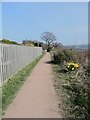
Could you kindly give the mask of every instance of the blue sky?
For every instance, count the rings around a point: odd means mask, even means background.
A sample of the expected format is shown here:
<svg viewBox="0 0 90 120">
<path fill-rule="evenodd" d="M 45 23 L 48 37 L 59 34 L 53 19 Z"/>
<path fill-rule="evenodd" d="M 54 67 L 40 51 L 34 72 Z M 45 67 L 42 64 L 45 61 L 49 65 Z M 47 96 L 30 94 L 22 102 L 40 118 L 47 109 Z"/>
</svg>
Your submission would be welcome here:
<svg viewBox="0 0 90 120">
<path fill-rule="evenodd" d="M 51 32 L 56 35 L 57 41 L 65 45 L 80 44 L 87 44 L 88 42 L 88 3 L 86 2 L 75 2 L 77 3 L 71 2 L 73 3 L 69 2 L 48 3 L 44 2 L 40 3 L 40 2 L 35 3 L 27 2 L 4 2 L 6 3 L 2 3 L 2 32 L 3 38 L 9 39 L 12 40 L 19 42 L 26 39 L 40 40 L 41 42 L 41 38 L 40 37 L 43 32 L 47 31 Z"/>
</svg>

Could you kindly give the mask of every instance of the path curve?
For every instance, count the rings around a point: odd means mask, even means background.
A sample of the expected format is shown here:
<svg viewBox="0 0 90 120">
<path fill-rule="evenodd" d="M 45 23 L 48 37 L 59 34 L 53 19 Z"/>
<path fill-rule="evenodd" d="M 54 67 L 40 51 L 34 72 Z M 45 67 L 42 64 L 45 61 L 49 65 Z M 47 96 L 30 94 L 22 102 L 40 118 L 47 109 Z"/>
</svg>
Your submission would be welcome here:
<svg viewBox="0 0 90 120">
<path fill-rule="evenodd" d="M 61 116 L 58 109 L 58 104 L 59 104 L 57 95 L 56 94 L 53 84 L 53 77 L 51 65 L 47 62 L 50 61 L 50 54 L 48 53 L 46 53 L 42 59 L 39 62 L 34 69 L 31 74 L 27 79 L 21 89 L 18 93 L 16 97 L 6 111 L 4 118 L 61 118 Z"/>
</svg>

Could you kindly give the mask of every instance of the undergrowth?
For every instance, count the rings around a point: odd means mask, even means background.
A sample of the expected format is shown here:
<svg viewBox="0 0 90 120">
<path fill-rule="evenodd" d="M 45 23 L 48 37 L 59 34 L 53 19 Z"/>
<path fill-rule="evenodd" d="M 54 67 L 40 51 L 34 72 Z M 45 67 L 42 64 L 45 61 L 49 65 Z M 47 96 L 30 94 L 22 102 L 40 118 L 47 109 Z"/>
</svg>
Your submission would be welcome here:
<svg viewBox="0 0 90 120">
<path fill-rule="evenodd" d="M 55 82 L 54 85 L 57 91 L 59 96 L 60 96 L 60 101 L 61 99 L 62 104 L 60 104 L 60 106 L 63 110 L 63 115 L 68 118 L 88 118 L 89 114 L 89 98 L 90 94 L 89 89 L 90 85 L 89 80 L 89 72 L 87 72 L 88 67 L 86 66 L 88 65 L 85 60 L 86 60 L 87 55 L 82 51 L 82 53 L 80 50 L 80 53 L 76 51 L 68 50 L 70 49 L 64 50 L 66 52 L 62 52 L 63 50 L 64 49 L 60 50 L 52 52 L 51 53 L 53 64 L 53 69 L 56 76 Z M 70 60 L 77 61 L 80 66 L 79 67 L 77 70 L 68 72 L 63 72 L 62 69 L 65 69 L 65 63 L 69 62 Z M 56 56 L 57 58 L 57 59 L 55 58 Z M 75 54 L 70 54 L 73 53 Z"/>
</svg>

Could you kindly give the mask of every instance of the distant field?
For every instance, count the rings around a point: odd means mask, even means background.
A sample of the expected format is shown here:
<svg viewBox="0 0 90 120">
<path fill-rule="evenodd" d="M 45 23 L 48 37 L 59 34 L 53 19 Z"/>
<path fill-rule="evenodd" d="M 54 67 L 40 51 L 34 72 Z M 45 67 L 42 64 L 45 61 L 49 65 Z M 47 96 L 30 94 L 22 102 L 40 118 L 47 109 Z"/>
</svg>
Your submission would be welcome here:
<svg viewBox="0 0 90 120">
<path fill-rule="evenodd" d="M 90 45 L 68 45 L 70 46 L 65 46 L 66 48 L 79 49 L 90 49 Z"/>
</svg>

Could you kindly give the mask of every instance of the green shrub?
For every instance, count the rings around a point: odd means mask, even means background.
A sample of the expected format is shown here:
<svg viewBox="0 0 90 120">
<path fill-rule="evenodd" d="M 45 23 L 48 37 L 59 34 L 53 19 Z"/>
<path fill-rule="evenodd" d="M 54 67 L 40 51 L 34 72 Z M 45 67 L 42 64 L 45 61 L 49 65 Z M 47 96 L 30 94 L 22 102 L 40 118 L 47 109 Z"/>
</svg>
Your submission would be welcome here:
<svg viewBox="0 0 90 120">
<path fill-rule="evenodd" d="M 70 50 L 63 48 L 65 49 L 58 49 L 54 52 L 53 57 L 53 62 L 58 64 L 63 62 L 66 61 L 72 61 L 76 62 L 77 60 L 75 54 L 76 53 L 72 50 Z"/>
</svg>

